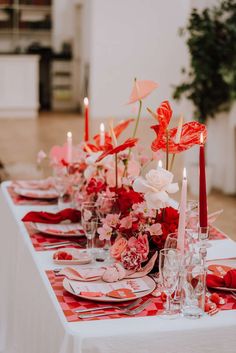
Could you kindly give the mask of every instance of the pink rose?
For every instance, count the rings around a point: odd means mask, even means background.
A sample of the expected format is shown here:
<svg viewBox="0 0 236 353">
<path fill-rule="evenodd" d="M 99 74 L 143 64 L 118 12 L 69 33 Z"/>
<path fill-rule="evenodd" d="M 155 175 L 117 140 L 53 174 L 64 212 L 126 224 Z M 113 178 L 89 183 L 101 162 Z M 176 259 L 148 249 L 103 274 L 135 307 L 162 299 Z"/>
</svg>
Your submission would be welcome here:
<svg viewBox="0 0 236 353">
<path fill-rule="evenodd" d="M 102 220 L 103 224 L 106 224 L 111 227 L 116 227 L 119 221 L 119 215 L 117 214 L 108 214 L 105 219 Z"/>
<path fill-rule="evenodd" d="M 117 260 L 121 260 L 121 257 L 122 253 L 126 250 L 127 246 L 127 240 L 123 237 L 122 237 L 115 241 L 116 242 L 112 245 L 111 250 L 111 256 Z"/>
<path fill-rule="evenodd" d="M 122 263 L 125 269 L 129 270 L 133 270 L 137 271 L 141 269 L 142 257 L 143 256 L 139 253 L 137 253 L 135 249 L 131 249 L 122 253 L 121 257 Z"/>
<path fill-rule="evenodd" d="M 148 238 L 146 234 L 139 234 L 137 238 L 136 237 L 132 237 L 128 240 L 128 244 L 127 244 L 129 249 L 134 250 L 139 254 L 141 255 L 142 262 L 143 260 L 144 262 L 147 258 L 149 251 L 149 245 Z"/>
</svg>

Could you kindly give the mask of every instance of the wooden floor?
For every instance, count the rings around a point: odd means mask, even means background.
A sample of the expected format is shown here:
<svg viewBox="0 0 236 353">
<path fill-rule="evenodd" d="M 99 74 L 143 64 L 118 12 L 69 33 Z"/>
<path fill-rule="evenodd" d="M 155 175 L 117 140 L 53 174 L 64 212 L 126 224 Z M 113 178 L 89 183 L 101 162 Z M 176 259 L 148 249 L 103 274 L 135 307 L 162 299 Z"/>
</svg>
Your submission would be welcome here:
<svg viewBox="0 0 236 353">
<path fill-rule="evenodd" d="M 50 170 L 45 163 L 43 171 L 36 168 L 36 158 L 38 151 L 42 149 L 47 153 L 53 145 L 57 144 L 61 145 L 65 142 L 67 131 L 72 131 L 74 144 L 79 143 L 83 137 L 83 119 L 79 115 L 73 114 L 51 113 L 41 113 L 39 118 L 34 120 L 28 119 L 0 119 L 0 159 L 4 164 L 8 173 L 8 178 L 22 178 L 39 177 L 49 174 Z M 236 197 L 231 197 L 223 195 L 217 191 L 213 191 L 209 197 L 209 210 L 212 212 L 223 208 L 224 212 L 215 223 L 219 227 L 232 238 L 236 239 Z M 142 121 L 139 127 L 138 135 L 146 150 L 150 150 L 150 144 L 154 137 L 153 133 L 150 129 L 150 125 L 154 123 L 152 120 L 147 118 Z M 178 181 L 180 179 L 182 167 L 182 158 L 177 157 L 174 173 Z M 96 120 L 92 122 L 91 131 L 91 135 L 95 134 L 98 130 L 101 120 Z M 131 130 L 127 129 L 124 138 L 130 135 Z"/>
</svg>

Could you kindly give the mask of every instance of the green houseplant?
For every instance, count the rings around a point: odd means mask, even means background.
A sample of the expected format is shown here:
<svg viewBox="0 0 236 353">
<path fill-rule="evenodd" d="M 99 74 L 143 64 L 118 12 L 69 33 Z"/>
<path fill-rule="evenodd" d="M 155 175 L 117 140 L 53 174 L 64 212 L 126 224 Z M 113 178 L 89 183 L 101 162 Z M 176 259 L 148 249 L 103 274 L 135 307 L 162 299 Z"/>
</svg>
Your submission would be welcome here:
<svg viewBox="0 0 236 353">
<path fill-rule="evenodd" d="M 193 9 L 186 27 L 180 31 L 180 35 L 187 36 L 187 44 L 190 55 L 190 69 L 182 69 L 182 73 L 186 75 L 186 80 L 179 85 L 175 87 L 173 98 L 179 100 L 183 94 L 192 101 L 195 107 L 195 118 L 201 122 L 205 122 L 208 117 L 214 117 L 216 113 L 229 110 L 236 97 L 236 0 L 224 0 L 216 6 L 200 11 Z"/>
</svg>

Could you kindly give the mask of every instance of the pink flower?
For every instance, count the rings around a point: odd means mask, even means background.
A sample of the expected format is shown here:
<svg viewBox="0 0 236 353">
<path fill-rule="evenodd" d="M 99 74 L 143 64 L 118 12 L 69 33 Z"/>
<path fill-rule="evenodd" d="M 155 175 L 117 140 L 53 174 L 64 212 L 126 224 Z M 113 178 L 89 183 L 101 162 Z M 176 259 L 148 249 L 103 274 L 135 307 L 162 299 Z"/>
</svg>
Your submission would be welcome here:
<svg viewBox="0 0 236 353">
<path fill-rule="evenodd" d="M 130 229 L 132 226 L 133 220 L 131 215 L 128 215 L 128 216 L 121 219 L 120 224 L 120 228 Z"/>
<path fill-rule="evenodd" d="M 143 260 L 144 262 L 147 258 L 149 251 L 149 245 L 148 238 L 146 234 L 139 234 L 137 238 L 133 236 L 128 240 L 128 244 L 127 244 L 129 249 L 132 250 L 136 251 L 137 253 L 141 255 L 142 262 Z"/>
<path fill-rule="evenodd" d="M 122 263 L 125 269 L 129 270 L 133 270 L 137 271 L 141 269 L 142 257 L 143 256 L 139 253 L 137 253 L 135 249 L 131 249 L 122 253 L 121 257 Z"/>
<path fill-rule="evenodd" d="M 135 80 L 128 104 L 132 104 L 136 102 L 141 100 L 146 97 L 154 90 L 159 86 L 154 82 L 149 80 Z"/>
<path fill-rule="evenodd" d="M 40 164 L 43 160 L 44 159 L 47 157 L 46 153 L 42 150 L 40 150 L 37 155 L 37 164 Z"/>
<path fill-rule="evenodd" d="M 150 227 L 149 226 L 147 230 L 149 231 L 151 236 L 155 235 L 157 236 L 162 234 L 162 228 L 160 223 L 154 223 L 156 224 L 152 224 Z"/>
<path fill-rule="evenodd" d="M 117 260 L 121 260 L 121 257 L 122 253 L 126 250 L 127 246 L 127 240 L 123 237 L 122 237 L 115 241 L 116 242 L 112 245 L 111 250 L 111 256 Z"/>
<path fill-rule="evenodd" d="M 128 167 L 127 172 L 128 172 L 128 176 L 137 177 L 140 173 L 140 166 L 138 162 L 134 160 L 130 160 L 128 163 Z"/>
<path fill-rule="evenodd" d="M 116 227 L 117 223 L 118 225 L 119 219 L 119 215 L 117 214 L 108 214 L 105 219 L 102 220 L 103 224 L 105 224 L 110 227 Z"/>
<path fill-rule="evenodd" d="M 102 240 L 110 240 L 112 233 L 112 228 L 110 227 L 106 224 L 102 225 L 104 226 L 98 228 L 97 231 L 99 235 L 99 239 Z"/>
<path fill-rule="evenodd" d="M 156 211 L 153 209 L 149 209 L 147 206 L 146 202 L 141 202 L 143 203 L 137 203 L 132 206 L 133 211 L 134 209 L 134 214 L 142 214 L 147 218 L 154 218 L 156 215 Z"/>
</svg>

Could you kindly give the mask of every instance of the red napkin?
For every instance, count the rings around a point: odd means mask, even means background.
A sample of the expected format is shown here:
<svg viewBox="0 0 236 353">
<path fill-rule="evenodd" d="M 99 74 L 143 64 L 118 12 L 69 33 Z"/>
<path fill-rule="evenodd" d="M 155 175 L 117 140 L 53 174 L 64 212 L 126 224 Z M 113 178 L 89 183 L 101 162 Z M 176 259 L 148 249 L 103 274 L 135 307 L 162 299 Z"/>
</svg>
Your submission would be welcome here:
<svg viewBox="0 0 236 353">
<path fill-rule="evenodd" d="M 60 223 L 63 221 L 68 220 L 72 222 L 72 223 L 76 223 L 80 221 L 81 217 L 81 212 L 77 210 L 69 208 L 61 211 L 57 213 L 53 213 L 45 212 L 41 211 L 41 212 L 32 211 L 26 214 L 22 219 L 23 222 L 34 222 L 51 224 L 55 224 Z"/>
<path fill-rule="evenodd" d="M 227 272 L 224 276 L 224 277 L 217 276 L 213 274 L 207 274 L 206 281 L 207 286 L 211 288 L 218 287 L 236 288 L 236 269 L 232 269 L 228 271 Z"/>
<path fill-rule="evenodd" d="M 224 287 L 225 285 L 224 279 L 221 277 L 217 276 L 213 274 L 207 274 L 206 279 L 206 281 L 207 287 L 213 288 L 211 287 Z"/>
<path fill-rule="evenodd" d="M 225 286 L 229 288 L 236 288 L 236 269 L 232 269 L 230 270 L 225 274 L 224 278 Z"/>
</svg>

